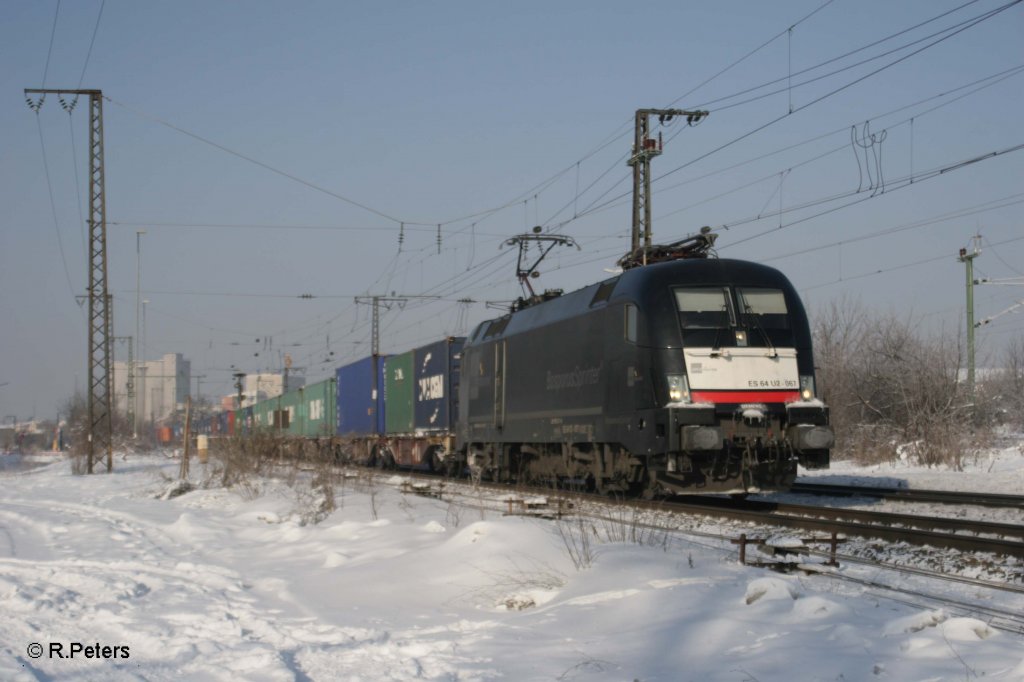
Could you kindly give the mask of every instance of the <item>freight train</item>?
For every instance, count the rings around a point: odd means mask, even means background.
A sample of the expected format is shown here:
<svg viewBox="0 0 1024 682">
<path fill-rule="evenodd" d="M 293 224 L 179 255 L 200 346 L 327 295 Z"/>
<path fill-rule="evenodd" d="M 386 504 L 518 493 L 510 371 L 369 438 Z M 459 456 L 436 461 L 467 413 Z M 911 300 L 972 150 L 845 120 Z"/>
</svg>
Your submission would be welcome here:
<svg viewBox="0 0 1024 682">
<path fill-rule="evenodd" d="M 332 378 L 222 416 L 219 432 L 241 434 L 261 429 L 311 439 L 346 460 L 386 467 L 407 467 L 507 481 L 571 483 L 604 493 L 650 496 L 669 493 L 743 493 L 788 487 L 796 477 L 798 463 L 808 469 L 827 468 L 834 438 L 826 405 L 816 396 L 811 336 L 805 310 L 792 284 L 778 270 L 752 262 L 712 258 L 683 258 L 627 269 L 619 275 L 568 294 L 537 296 L 501 317 L 483 322 L 466 338 L 449 338 L 397 355 L 369 357 L 336 369 Z"/>
</svg>

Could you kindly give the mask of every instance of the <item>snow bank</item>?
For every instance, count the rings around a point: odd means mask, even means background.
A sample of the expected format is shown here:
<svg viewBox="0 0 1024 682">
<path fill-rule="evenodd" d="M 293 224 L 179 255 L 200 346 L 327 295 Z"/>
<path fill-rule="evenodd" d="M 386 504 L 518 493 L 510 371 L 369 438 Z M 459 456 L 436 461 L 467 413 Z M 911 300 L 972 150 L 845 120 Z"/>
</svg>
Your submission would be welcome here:
<svg viewBox="0 0 1024 682">
<path fill-rule="evenodd" d="M 155 459 L 134 462 L 110 475 L 73 477 L 63 465 L 4 474 L 0 521 L 0 679 L 9 680 L 432 680 L 745 680 L 789 682 L 795 679 L 961 679 L 966 668 L 993 679 L 1021 679 L 1024 638 L 976 620 L 898 604 L 824 577 L 777 576 L 741 565 L 706 541 L 658 548 L 626 543 L 600 545 L 589 568 L 577 571 L 553 522 L 467 509 L 455 513 L 445 501 L 402 494 L 387 485 L 370 491 L 336 490 L 337 509 L 318 524 L 301 525 L 295 491 L 269 480 L 256 500 L 221 490 L 194 490 L 169 499 L 157 499 L 168 487 L 159 473 L 173 473 L 174 464 Z M 129 656 L 103 659 L 51 657 L 51 646 L 76 643 L 127 648 Z M 41 645 L 44 655 L 33 659 L 31 644 Z"/>
</svg>

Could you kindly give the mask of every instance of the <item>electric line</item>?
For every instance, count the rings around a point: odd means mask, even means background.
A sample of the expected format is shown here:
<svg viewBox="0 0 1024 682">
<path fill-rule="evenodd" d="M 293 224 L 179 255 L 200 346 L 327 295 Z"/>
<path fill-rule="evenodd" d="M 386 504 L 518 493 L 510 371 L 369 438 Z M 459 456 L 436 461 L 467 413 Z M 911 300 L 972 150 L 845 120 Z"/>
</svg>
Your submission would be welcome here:
<svg viewBox="0 0 1024 682">
<path fill-rule="evenodd" d="M 37 111 L 36 114 L 36 119 L 45 176 L 47 183 L 48 193 L 56 236 L 64 272 L 72 299 L 76 298 L 75 290 L 71 279 L 60 232 L 50 173 L 49 171 L 41 123 Z"/>
<path fill-rule="evenodd" d="M 89 63 L 103 12 L 106 0 L 101 0 L 100 8 L 97 17 L 87 54 L 83 64 L 82 70 L 78 84 L 77 89 L 81 89 L 82 82 L 83 82 L 87 67 Z"/>
<path fill-rule="evenodd" d="M 71 112 L 69 110 L 68 114 L 69 130 L 72 150 L 71 163 L 74 172 L 76 195 L 76 206 L 79 218 L 79 231 L 82 241 L 82 245 L 83 253 L 88 253 L 88 247 L 86 241 L 86 223 L 82 209 L 83 205 L 80 187 L 80 182 L 76 160 L 78 158 Z"/>
<path fill-rule="evenodd" d="M 741 135 L 653 179 L 652 182 L 658 182 L 723 150 L 795 114 L 819 103 L 865 80 L 963 32 L 993 17 L 1015 5 L 1019 4 L 1022 0 L 1013 1 L 973 19 L 956 30 L 933 41 L 876 69 L 830 91 L 805 104 L 795 108 L 792 112 L 788 112 L 768 121 Z M 628 191 L 614 197 L 606 202 L 581 213 L 581 217 L 597 211 L 629 195 Z"/>
<path fill-rule="evenodd" d="M 865 189 L 833 196 L 822 200 L 807 202 L 801 205 L 789 207 L 779 212 L 779 215 L 827 203 L 851 196 L 868 193 L 868 196 L 826 210 L 750 236 L 719 248 L 723 249 L 744 243 L 847 207 L 883 195 L 878 193 L 870 193 L 872 188 Z M 905 176 L 887 185 L 885 195 L 910 186 L 968 166 L 978 162 L 1024 149 L 1024 143 L 1015 146 L 992 152 L 964 161 L 959 161 L 949 165 L 933 169 L 912 177 Z M 747 219 L 722 226 L 724 230 L 730 227 L 755 222 L 769 215 Z"/>
<path fill-rule="evenodd" d="M 337 199 L 398 224 L 404 222 L 408 225 L 415 221 L 402 220 L 357 201 L 303 179 L 299 177 L 229 148 L 150 114 L 142 112 L 109 97 L 104 97 L 110 102 L 138 116 L 145 118 L 196 140 L 217 149 L 314 190 Z M 428 223 L 415 223 L 423 226 Z"/>
<path fill-rule="evenodd" d="M 522 201 L 514 201 L 502 206 L 495 209 L 491 209 L 487 211 L 476 213 L 466 217 L 454 219 L 450 221 L 442 223 L 446 225 L 453 224 L 462 220 L 473 217 L 482 216 L 488 217 L 494 212 L 499 211 L 510 206 L 516 205 Z M 555 175 L 553 178 L 550 178 L 547 185 L 543 183 L 538 193 L 545 191 L 559 178 L 568 171 L 560 171 L 560 173 Z M 345 228 L 324 228 L 309 226 L 284 226 L 284 229 L 347 229 Z M 604 172 L 600 177 L 589 185 L 584 191 L 585 194 L 589 189 L 595 185 L 602 179 L 606 176 L 610 170 Z M 399 260 L 397 254 L 396 257 L 392 259 L 392 263 L 393 263 L 395 267 L 389 269 L 390 273 L 393 274 L 397 268 Z M 277 226 L 249 226 L 251 227 L 255 227 L 258 229 L 271 229 Z M 574 170 L 578 169 L 579 161 L 571 166 L 570 165 L 569 170 Z M 403 256 L 402 258 L 407 261 L 412 262 L 414 255 L 407 256 L 409 257 Z M 458 273 L 457 275 L 453 276 L 453 278 L 467 276 L 465 277 L 470 278 L 464 273 Z M 576 194 L 576 198 L 580 197 L 579 186 L 577 183 Z M 395 220 L 389 216 L 385 214 L 378 214 L 383 217 L 390 220 Z M 827 2 L 819 8 L 819 10 L 830 4 L 831 0 Z M 474 273 L 473 277 L 475 277 L 482 271 L 476 271 L 474 268 Z M 351 228 L 354 229 L 360 229 L 371 230 L 374 228 Z M 256 162 L 243 156 L 242 158 L 252 161 L 258 164 L 260 162 Z M 462 231 L 470 229 L 470 226 L 466 226 Z M 417 262 L 423 262 L 424 258 L 420 258 Z M 495 235 L 486 235 L 486 234 L 482 236 L 497 236 Z M 367 208 L 357 204 L 355 204 L 363 208 Z M 221 226 L 224 227 L 235 227 L 233 226 Z M 182 227 L 186 227 L 183 225 L 176 225 Z M 98 27 L 99 20 L 97 20 L 97 25 Z M 296 178 L 292 177 L 291 179 L 295 180 Z M 431 228 L 423 228 L 425 230 Z M 208 141 L 204 140 L 203 141 L 208 143 Z M 435 285 L 436 288 L 440 285 Z M 214 144 L 215 147 L 219 145 Z M 231 151 L 226 149 L 225 149 L 225 151 Z M 123 224 L 129 224 L 127 223 L 120 223 Z M 574 216 L 574 220 L 575 218 L 578 216 Z M 244 227 L 242 226 L 236 226 L 239 227 Z M 557 213 L 554 215 L 558 215 Z M 102 14 L 102 7 L 101 12 Z M 95 39 L 95 32 L 94 37 Z M 84 68 L 83 73 L 84 75 Z"/>
<path fill-rule="evenodd" d="M 1011 77 L 1024 73 L 1024 66 L 1018 66 L 949 91 L 951 93 L 980 83 L 984 84 L 957 97 L 918 113 L 911 117 L 890 125 L 884 130 L 891 130 L 971 95 L 985 88 L 990 87 Z M 660 220 L 687 210 L 707 202 L 746 188 L 775 177 L 779 172 L 775 172 L 707 199 L 702 200 L 658 217 Z M 745 161 L 677 184 L 662 188 L 659 193 L 701 180 L 707 177 L 740 167 L 749 163 Z M 783 151 L 848 130 L 849 126 L 845 127 L 758 157 L 752 160 L 759 160 Z M 810 159 L 791 166 L 787 171 L 848 148 L 848 143 L 839 146 Z M 873 120 L 931 100 L 949 93 L 944 93 L 871 118 Z M 912 173 L 909 177 L 909 183 L 913 183 L 917 176 Z M 759 212 L 755 219 L 766 217 Z"/>
<path fill-rule="evenodd" d="M 817 8 L 771 38 L 703 81 L 675 99 L 663 108 L 671 108 L 689 95 L 710 83 L 764 48 L 795 27 L 805 22 L 834 1 L 828 0 Z M 573 200 L 551 215 L 543 224 L 550 225 L 570 204 L 574 206 L 573 220 L 581 216 L 575 209 L 579 198 L 624 161 L 628 154 L 619 158 L 596 179 L 585 188 L 582 193 L 577 190 Z M 612 133 L 609 138 L 590 154 L 584 157 L 581 161 L 596 153 L 629 133 L 634 120 L 630 119 Z M 629 177 L 629 173 L 622 179 L 618 180 L 613 187 Z M 555 229 L 561 229 L 569 220 L 558 225 Z M 604 192 L 594 201 L 598 201 L 608 192 Z"/>
<path fill-rule="evenodd" d="M 876 121 L 887 116 L 903 111 L 975 86 L 977 87 L 952 99 L 916 113 L 912 116 L 887 126 L 885 130 L 892 130 L 995 85 L 1014 76 L 1024 73 L 1024 64 L 1022 64 L 906 105 L 869 117 L 867 121 Z M 702 173 L 698 176 L 659 189 L 654 193 L 659 194 L 709 178 L 802 146 L 825 139 L 839 133 L 847 133 L 850 129 L 851 123 L 839 128 L 816 136 L 713 171 Z M 849 143 L 844 143 L 809 160 L 813 161 L 849 148 Z M 706 202 L 702 200 L 687 207 L 659 216 L 659 220 Z M 616 203 L 608 204 L 592 212 L 603 211 L 625 203 L 625 198 Z M 759 181 L 755 181 L 735 188 L 730 191 L 739 191 Z M 759 180 L 763 181 L 774 176 L 780 171 L 775 171 Z M 807 160 L 791 166 L 792 169 L 806 164 Z"/>
<path fill-rule="evenodd" d="M 946 221 L 955 220 L 985 212 L 1017 205 L 1024 203 L 1024 198 L 1018 199 L 1016 197 L 1024 197 L 1024 194 L 1016 194 L 971 207 L 902 225 L 881 230 L 860 236 L 789 252 L 785 254 L 758 259 L 762 262 L 769 262 L 811 253 L 822 250 L 868 240 L 901 232 L 937 224 Z M 994 202 L 998 205 L 988 206 Z M 1010 199 L 1015 199 L 1015 201 L 1006 201 Z"/>
<path fill-rule="evenodd" d="M 888 268 L 881 269 L 852 276 L 845 277 L 831 281 L 807 287 L 803 287 L 801 291 L 809 291 L 843 282 L 865 278 L 881 274 L 886 274 L 892 272 L 933 262 L 950 258 L 950 254 L 947 253 L 942 255 Z M 993 247 L 1024 240 L 1024 236 L 1007 239 L 993 244 Z"/>
<path fill-rule="evenodd" d="M 52 52 L 55 39 L 55 34 L 57 26 L 61 3 L 61 0 L 57 0 L 52 26 L 51 33 L 42 82 L 41 88 L 45 89 Z"/>
<path fill-rule="evenodd" d="M 808 20 L 833 2 L 835 0 L 827 0 L 826 2 L 802 18 L 741 57 L 696 86 L 674 100 L 664 108 L 671 108 L 696 91 L 703 87 L 741 63 L 792 30 L 794 28 Z M 691 107 L 701 109 L 707 107 Z M 979 0 L 972 0 L 973 3 Z"/>
<path fill-rule="evenodd" d="M 992 249 L 991 253 L 1002 263 L 1010 270 L 1015 273 L 1019 275 L 1024 275 L 1024 274 L 1014 266 L 1010 264 L 999 255 L 998 251 L 994 250 L 993 245 L 986 240 L 988 239 L 984 239 L 984 242 L 989 249 Z"/>
<path fill-rule="evenodd" d="M 373 232 L 378 233 L 384 230 L 390 230 L 390 227 L 365 227 L 330 225 L 269 224 L 217 223 L 193 223 L 138 221 L 108 221 L 107 225 L 122 227 L 172 228 L 189 229 L 225 229 L 258 230 L 331 231 L 356 232 Z M 436 226 L 428 227 L 406 224 L 406 230 L 431 234 L 436 232 Z M 506 233 L 477 233 L 482 236 L 505 237 Z"/>
<path fill-rule="evenodd" d="M 798 76 L 809 73 L 874 47 L 945 17 L 979 1 L 971 0 L 966 3 L 922 22 L 860 47 L 783 77 L 777 78 L 743 90 L 702 103 L 698 108 L 713 108 L 720 111 L 756 101 L 770 95 L 785 92 L 788 88 L 781 88 L 775 91 L 736 103 L 719 106 L 714 105 L 786 81 L 793 76 Z M 1012 2 L 1002 8 L 996 8 L 957 23 L 935 32 L 858 62 L 800 83 L 796 87 L 808 84 L 895 53 L 914 45 L 962 26 L 989 14 L 998 12 L 1016 3 Z"/>
</svg>

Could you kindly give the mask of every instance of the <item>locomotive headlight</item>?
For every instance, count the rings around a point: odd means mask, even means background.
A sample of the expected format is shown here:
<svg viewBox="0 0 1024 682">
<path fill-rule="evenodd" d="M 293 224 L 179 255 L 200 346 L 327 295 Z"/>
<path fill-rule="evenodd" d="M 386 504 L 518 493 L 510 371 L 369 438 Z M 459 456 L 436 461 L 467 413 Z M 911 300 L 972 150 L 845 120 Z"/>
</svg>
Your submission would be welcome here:
<svg viewBox="0 0 1024 682">
<path fill-rule="evenodd" d="M 810 375 L 803 375 L 799 377 L 801 400 L 808 401 L 815 397 L 814 377 Z"/>
<path fill-rule="evenodd" d="M 670 402 L 675 403 L 686 402 L 690 402 L 690 394 L 686 377 L 685 375 L 667 375 Z"/>
</svg>

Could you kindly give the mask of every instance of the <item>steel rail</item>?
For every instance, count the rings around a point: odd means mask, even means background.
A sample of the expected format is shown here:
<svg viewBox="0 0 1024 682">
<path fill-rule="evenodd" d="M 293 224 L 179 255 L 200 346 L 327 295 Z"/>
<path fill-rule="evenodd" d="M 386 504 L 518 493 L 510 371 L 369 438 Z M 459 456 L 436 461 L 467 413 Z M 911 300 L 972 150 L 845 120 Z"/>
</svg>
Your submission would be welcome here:
<svg viewBox="0 0 1024 682">
<path fill-rule="evenodd" d="M 699 503 L 679 500 L 673 502 L 672 506 L 702 515 L 724 517 L 742 521 L 822 532 L 837 532 L 852 536 L 877 539 L 945 549 L 952 549 L 968 552 L 989 552 L 994 554 L 1024 558 L 1024 542 L 1003 539 L 983 538 L 924 530 L 903 528 L 833 519 L 818 519 L 780 514 L 773 511 L 731 508 L 706 502 Z"/>
<path fill-rule="evenodd" d="M 890 512 L 818 506 L 755 500 L 748 500 L 740 505 L 756 511 L 761 511 L 800 516 L 811 516 L 830 519 L 856 521 L 862 523 L 935 531 L 959 532 L 1000 537 L 1006 539 L 1024 540 L 1024 525 L 956 518 L 918 515 Z M 730 506 L 735 505 L 736 501 L 728 500 Z"/>
<path fill-rule="evenodd" d="M 957 520 L 817 507 L 811 507 L 703 496 L 697 500 L 676 497 L 665 500 L 646 501 L 633 499 L 620 502 L 648 510 L 679 511 L 748 522 L 812 531 L 840 533 L 851 536 L 975 553 L 983 552 L 1024 559 L 1024 528 L 1008 524 Z M 480 487 L 496 491 L 528 495 L 567 496 L 576 495 L 597 502 L 597 497 L 581 493 L 523 486 L 510 487 L 499 484 L 480 483 Z M 994 538 L 944 532 L 939 529 L 989 533 L 1018 539 Z M 801 515 L 808 513 L 834 518 L 811 518 Z M 857 517 L 860 521 L 842 520 L 846 518 Z M 919 525 L 931 526 L 931 529 L 914 527 Z M 603 502 L 615 502 L 606 497 Z M 885 524 L 902 524 L 907 527 Z"/>
<path fill-rule="evenodd" d="M 819 495 L 852 496 L 860 496 L 903 501 L 929 502 L 962 505 L 966 504 L 982 506 L 1024 509 L 1024 495 L 986 493 L 982 492 L 948 491 L 902 488 L 809 483 L 793 483 L 789 492 Z"/>
</svg>

